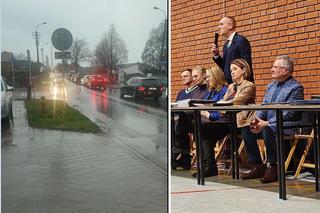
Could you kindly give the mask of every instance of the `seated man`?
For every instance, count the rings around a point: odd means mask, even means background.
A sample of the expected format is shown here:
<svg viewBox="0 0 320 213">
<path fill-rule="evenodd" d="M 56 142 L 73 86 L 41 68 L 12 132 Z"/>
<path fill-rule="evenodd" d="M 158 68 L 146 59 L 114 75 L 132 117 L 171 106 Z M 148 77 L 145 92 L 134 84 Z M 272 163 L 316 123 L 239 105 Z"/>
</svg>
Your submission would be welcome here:
<svg viewBox="0 0 320 213">
<path fill-rule="evenodd" d="M 190 147 L 189 139 L 189 135 L 193 130 L 193 123 L 192 125 L 193 114 L 183 113 L 179 113 L 179 117 L 177 122 L 175 125 L 175 137 L 174 144 L 172 144 L 172 169 L 176 169 L 176 168 L 181 166 L 184 170 L 189 170 L 191 166 Z M 205 79 L 205 70 L 201 66 L 197 66 L 192 69 L 191 73 L 186 71 L 182 72 L 183 84 L 187 86 L 188 88 L 179 92 L 176 99 L 177 101 L 185 99 L 202 99 L 208 90 Z M 176 160 L 180 154 L 181 155 L 179 160 Z M 188 76 L 184 78 L 184 75 Z"/>
<path fill-rule="evenodd" d="M 185 88 L 179 91 L 177 96 L 176 98 L 176 102 L 182 100 L 186 99 L 190 99 L 192 93 L 198 86 L 194 84 L 192 76 L 192 70 L 190 69 L 186 69 L 181 72 L 181 74 L 182 84 Z"/>
<path fill-rule="evenodd" d="M 255 118 L 251 122 L 250 127 L 247 126 L 241 129 L 241 133 L 245 143 L 246 150 L 248 154 L 249 161 L 255 164 L 254 168 L 249 173 L 245 173 L 240 176 L 243 179 L 247 179 L 262 178 L 261 183 L 270 183 L 278 180 L 277 167 L 276 127 L 276 116 L 274 110 L 269 110 L 267 111 L 258 111 Z M 263 103 L 272 103 L 291 102 L 295 100 L 299 100 L 304 98 L 303 86 L 292 77 L 293 69 L 293 60 L 288 56 L 284 55 L 277 57 L 271 69 L 271 74 L 274 81 L 269 84 L 267 88 Z M 266 147 L 268 168 L 262 162 L 257 143 L 257 139 L 263 138 Z M 300 113 L 291 111 L 285 111 L 283 114 L 283 121 L 287 122 L 300 121 Z M 290 130 L 285 129 L 283 134 L 290 134 Z"/>
</svg>

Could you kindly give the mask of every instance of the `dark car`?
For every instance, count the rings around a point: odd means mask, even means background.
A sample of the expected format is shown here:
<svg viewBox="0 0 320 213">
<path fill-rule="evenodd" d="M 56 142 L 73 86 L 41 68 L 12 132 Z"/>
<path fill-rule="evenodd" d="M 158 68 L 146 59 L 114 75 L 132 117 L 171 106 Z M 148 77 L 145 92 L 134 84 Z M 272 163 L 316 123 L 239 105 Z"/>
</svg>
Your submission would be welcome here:
<svg viewBox="0 0 320 213">
<path fill-rule="evenodd" d="M 134 99 L 136 99 L 144 97 L 152 97 L 156 100 L 161 96 L 164 88 L 163 87 L 158 80 L 154 78 L 134 77 L 130 79 L 129 79 L 126 84 L 122 87 L 120 89 L 120 98 L 124 98 L 125 94 L 130 96 Z"/>
</svg>

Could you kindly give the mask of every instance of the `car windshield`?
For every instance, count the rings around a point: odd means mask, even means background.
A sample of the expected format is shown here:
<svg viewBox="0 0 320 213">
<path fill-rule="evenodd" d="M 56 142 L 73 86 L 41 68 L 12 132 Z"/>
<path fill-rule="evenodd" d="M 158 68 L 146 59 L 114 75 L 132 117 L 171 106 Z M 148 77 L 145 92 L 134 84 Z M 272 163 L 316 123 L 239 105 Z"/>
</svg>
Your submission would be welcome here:
<svg viewBox="0 0 320 213">
<path fill-rule="evenodd" d="M 160 84 L 158 80 L 156 79 L 143 79 L 142 81 L 142 85 L 159 85 Z"/>
</svg>

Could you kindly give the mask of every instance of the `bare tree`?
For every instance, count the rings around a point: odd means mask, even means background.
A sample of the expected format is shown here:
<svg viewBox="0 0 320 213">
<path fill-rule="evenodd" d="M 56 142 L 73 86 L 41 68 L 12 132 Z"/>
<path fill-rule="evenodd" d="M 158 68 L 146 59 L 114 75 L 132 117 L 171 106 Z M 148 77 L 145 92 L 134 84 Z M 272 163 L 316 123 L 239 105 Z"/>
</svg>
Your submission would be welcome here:
<svg viewBox="0 0 320 213">
<path fill-rule="evenodd" d="M 119 33 L 118 33 L 114 24 L 110 24 L 108 32 L 106 33 L 98 44 L 95 51 L 95 60 L 97 64 L 103 66 L 105 69 L 106 73 L 110 78 L 110 73 L 113 71 L 116 66 L 122 63 L 126 63 L 128 59 L 128 52 L 127 47 L 125 42 L 121 37 Z"/>
<path fill-rule="evenodd" d="M 74 64 L 75 68 L 75 72 L 78 73 L 78 70 L 81 62 L 87 61 L 89 60 L 91 55 L 88 47 L 88 43 L 84 40 L 86 39 L 75 39 L 71 48 L 71 63 Z"/>
<path fill-rule="evenodd" d="M 164 27 L 163 23 L 160 23 L 158 27 L 151 30 L 148 41 L 146 43 L 145 47 L 141 56 L 142 62 L 149 67 L 152 67 L 152 70 L 147 71 L 155 74 L 160 70 L 161 63 L 160 65 L 160 59 L 162 43 L 163 35 L 162 37 L 163 27 Z"/>
</svg>

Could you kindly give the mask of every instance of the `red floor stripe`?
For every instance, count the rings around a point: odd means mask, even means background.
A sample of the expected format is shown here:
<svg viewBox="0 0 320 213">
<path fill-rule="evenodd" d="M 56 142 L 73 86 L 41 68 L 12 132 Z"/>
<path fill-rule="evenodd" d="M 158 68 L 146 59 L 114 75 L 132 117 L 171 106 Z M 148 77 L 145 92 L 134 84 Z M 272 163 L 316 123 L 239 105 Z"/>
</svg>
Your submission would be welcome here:
<svg viewBox="0 0 320 213">
<path fill-rule="evenodd" d="M 241 189 L 260 189 L 265 188 L 278 187 L 278 185 L 276 184 L 268 185 L 264 186 L 250 187 L 242 187 L 232 188 L 216 190 L 215 189 L 211 189 L 195 190 L 185 191 L 171 192 L 171 195 L 187 194 L 200 193 L 216 191 L 225 191 Z M 310 186 L 312 184 L 299 184 L 299 186 L 292 184 L 294 185 L 287 185 L 287 187 L 293 187 L 300 188 L 304 188 L 304 186 Z M 305 187 L 307 188 L 309 187 Z"/>
</svg>

